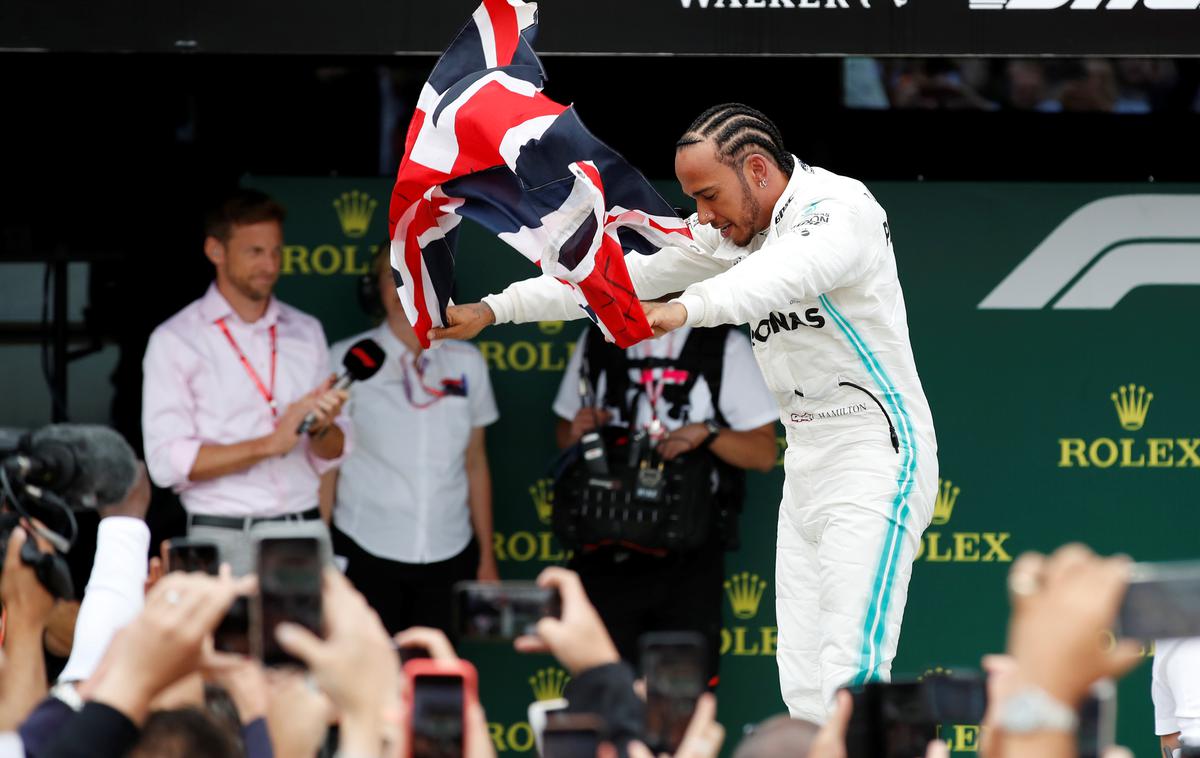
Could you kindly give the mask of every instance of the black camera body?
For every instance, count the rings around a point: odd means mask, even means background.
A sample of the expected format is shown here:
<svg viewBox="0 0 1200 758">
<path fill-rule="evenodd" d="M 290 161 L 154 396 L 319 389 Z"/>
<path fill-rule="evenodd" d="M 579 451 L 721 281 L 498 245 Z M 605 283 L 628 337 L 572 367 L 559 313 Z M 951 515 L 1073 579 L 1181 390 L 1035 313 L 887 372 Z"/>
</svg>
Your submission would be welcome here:
<svg viewBox="0 0 1200 758">
<path fill-rule="evenodd" d="M 33 568 L 40 582 L 54 597 L 65 600 L 75 600 L 74 584 L 69 566 L 64 558 L 55 551 L 44 553 L 39 548 L 33 535 L 29 535 L 21 547 L 20 558 L 27 565 Z M 19 524 L 20 516 L 13 512 L 0 513 L 0 570 L 5 563 L 9 541 L 13 531 Z"/>
<path fill-rule="evenodd" d="M 33 568 L 40 582 L 57 598 L 75 600 L 71 567 L 66 558 L 79 537 L 79 524 L 74 511 L 95 513 L 95 509 L 120 501 L 134 485 L 139 470 L 136 455 L 121 435 L 109 427 L 83 424 L 53 424 L 19 436 L 14 442 L 11 434 L 0 435 L 0 517 L 0 567 L 7 552 L 8 542 L 14 528 L 24 519 L 29 536 L 21 549 L 21 560 Z M 42 553 L 35 535 L 53 545 L 50 551 Z"/>
</svg>

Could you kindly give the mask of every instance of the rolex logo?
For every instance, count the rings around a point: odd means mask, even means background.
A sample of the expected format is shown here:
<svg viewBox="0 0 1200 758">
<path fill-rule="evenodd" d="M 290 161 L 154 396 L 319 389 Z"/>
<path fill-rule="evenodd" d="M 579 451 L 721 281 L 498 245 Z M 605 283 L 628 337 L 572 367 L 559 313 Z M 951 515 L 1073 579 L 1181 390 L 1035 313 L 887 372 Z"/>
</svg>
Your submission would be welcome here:
<svg viewBox="0 0 1200 758">
<path fill-rule="evenodd" d="M 565 687 L 570 680 L 568 674 L 560 668 L 548 668 L 539 670 L 528 679 L 534 696 L 537 701 L 553 700 L 563 697 Z"/>
<path fill-rule="evenodd" d="M 1119 421 L 1123 429 L 1133 431 L 1141 429 L 1145 422 L 1149 406 L 1154 397 L 1153 393 L 1147 393 L 1145 386 L 1131 384 L 1120 386 L 1117 391 L 1111 394 L 1111 398 L 1115 406 Z"/>
<path fill-rule="evenodd" d="M 953 485 L 951 481 L 939 479 L 939 483 L 934 505 L 934 511 L 931 524 L 936 525 L 943 525 L 949 522 L 958 496 L 961 488 Z"/>
<path fill-rule="evenodd" d="M 341 227 L 345 235 L 352 238 L 361 238 L 367 233 L 370 222 L 378 203 L 367 194 L 358 190 L 342 193 L 341 197 L 333 201 L 333 205 L 337 214 Z"/>
<path fill-rule="evenodd" d="M 544 478 L 529 487 L 529 492 L 534 504 L 538 518 L 543 524 L 550 524 L 553 511 L 554 494 L 553 489 L 553 479 Z"/>
<path fill-rule="evenodd" d="M 733 575 L 723 584 L 731 604 L 734 616 L 740 619 L 750 619 L 757 614 L 767 583 L 757 575 L 746 572 Z"/>
<path fill-rule="evenodd" d="M 952 669 L 948 669 L 941 666 L 937 666 L 926 669 L 918 678 L 919 681 L 923 681 L 928 678 L 933 677 L 946 677 L 953 676 L 954 672 Z"/>
</svg>

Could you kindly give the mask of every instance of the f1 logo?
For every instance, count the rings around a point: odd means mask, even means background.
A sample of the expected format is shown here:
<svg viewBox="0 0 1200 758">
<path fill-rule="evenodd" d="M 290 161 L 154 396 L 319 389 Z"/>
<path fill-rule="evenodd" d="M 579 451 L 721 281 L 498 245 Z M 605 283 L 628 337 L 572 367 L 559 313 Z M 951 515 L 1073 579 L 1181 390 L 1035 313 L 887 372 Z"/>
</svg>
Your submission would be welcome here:
<svg viewBox="0 0 1200 758">
<path fill-rule="evenodd" d="M 1043 241 L 978 305 L 979 309 L 1037 310 L 1049 306 L 1057 310 L 1083 309 L 1106 310 L 1114 308 L 1127 293 L 1146 285 L 1200 285 L 1200 195 L 1146 195 L 1115 196 L 1096 200 L 1076 210 Z"/>
</svg>

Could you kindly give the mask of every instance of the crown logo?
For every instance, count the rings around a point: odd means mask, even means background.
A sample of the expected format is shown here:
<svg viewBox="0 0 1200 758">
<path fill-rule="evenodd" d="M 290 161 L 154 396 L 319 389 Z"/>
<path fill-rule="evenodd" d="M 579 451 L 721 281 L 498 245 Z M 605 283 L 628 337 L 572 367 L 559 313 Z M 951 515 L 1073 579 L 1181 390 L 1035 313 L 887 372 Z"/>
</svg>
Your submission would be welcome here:
<svg viewBox="0 0 1200 758">
<path fill-rule="evenodd" d="M 554 498 L 553 479 L 545 478 L 539 480 L 529 487 L 529 492 L 534 504 L 538 518 L 543 524 L 550 524 L 553 511 Z"/>
<path fill-rule="evenodd" d="M 341 227 L 345 235 L 352 238 L 362 238 L 367 232 L 371 218 L 376 208 L 378 203 L 367 194 L 358 190 L 343 193 L 333 202 Z"/>
<path fill-rule="evenodd" d="M 961 489 L 953 485 L 951 481 L 939 479 L 939 483 L 934 505 L 934 511 L 931 524 L 936 525 L 945 525 L 950 519 Z"/>
<path fill-rule="evenodd" d="M 730 602 L 735 618 L 748 619 L 754 617 L 758 612 L 760 603 L 768 583 L 757 575 L 746 572 L 733 575 L 723 584 Z"/>
<path fill-rule="evenodd" d="M 567 684 L 571 679 L 565 671 L 559 668 L 547 668 L 536 671 L 534 676 L 529 677 L 529 682 L 534 696 L 537 701 L 552 700 L 562 698 Z"/>
<path fill-rule="evenodd" d="M 918 681 L 923 681 L 931 677 L 937 678 L 953 676 L 954 672 L 952 669 L 948 669 L 941 666 L 936 666 L 925 670 L 922 675 L 918 676 Z"/>
<path fill-rule="evenodd" d="M 562 332 L 565 321 L 558 320 L 560 321 L 542 321 L 538 322 L 538 328 L 543 334 L 550 335 L 556 335 Z"/>
<path fill-rule="evenodd" d="M 1130 384 L 1119 387 L 1117 391 L 1111 394 L 1111 398 L 1115 406 L 1119 421 L 1124 430 L 1135 431 L 1143 427 L 1149 406 L 1154 397 L 1153 393 L 1147 392 L 1145 386 Z"/>
</svg>

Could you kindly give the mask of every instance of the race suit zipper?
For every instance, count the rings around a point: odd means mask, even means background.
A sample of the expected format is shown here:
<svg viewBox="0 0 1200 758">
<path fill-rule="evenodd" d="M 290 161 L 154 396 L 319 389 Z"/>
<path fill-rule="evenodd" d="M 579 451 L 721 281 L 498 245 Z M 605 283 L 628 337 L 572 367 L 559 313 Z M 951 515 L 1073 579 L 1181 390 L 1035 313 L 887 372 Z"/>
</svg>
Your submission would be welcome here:
<svg viewBox="0 0 1200 758">
<path fill-rule="evenodd" d="M 897 454 L 900 452 L 899 440 L 891 418 L 884 406 L 875 395 L 865 388 L 857 384 L 851 382 L 841 381 L 838 386 L 848 386 L 858 390 L 864 393 L 874 401 L 884 415 L 889 427 L 890 439 L 893 447 Z"/>
</svg>

